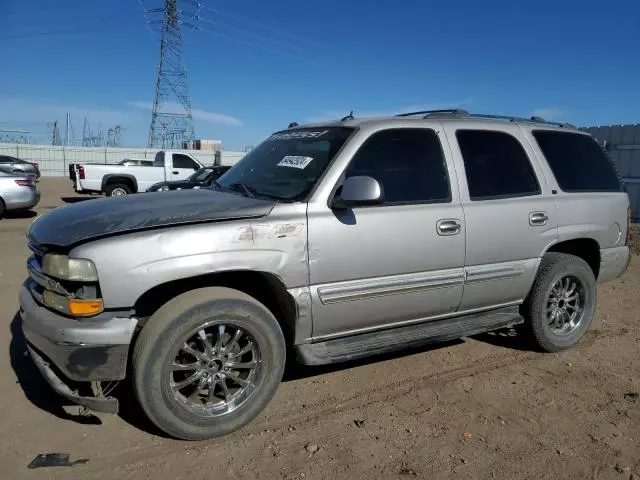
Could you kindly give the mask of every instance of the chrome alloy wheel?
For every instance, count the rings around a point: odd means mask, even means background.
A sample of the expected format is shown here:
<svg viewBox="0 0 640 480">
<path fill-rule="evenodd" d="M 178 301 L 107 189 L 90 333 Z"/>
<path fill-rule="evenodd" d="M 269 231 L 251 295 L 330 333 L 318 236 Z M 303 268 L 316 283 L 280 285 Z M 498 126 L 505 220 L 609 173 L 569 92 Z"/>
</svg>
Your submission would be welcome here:
<svg viewBox="0 0 640 480">
<path fill-rule="evenodd" d="M 547 316 L 548 324 L 554 334 L 562 335 L 570 334 L 578 328 L 584 316 L 584 288 L 580 280 L 573 276 L 563 276 L 554 283 L 547 301 Z"/>
<path fill-rule="evenodd" d="M 230 413 L 248 400 L 255 391 L 260 379 L 261 369 L 261 356 L 258 344 L 249 332 L 232 324 L 209 323 L 190 333 L 178 346 L 169 358 L 171 363 L 167 365 L 169 386 L 176 402 L 192 414 L 204 417 L 217 417 Z"/>
<path fill-rule="evenodd" d="M 112 190 L 111 195 L 112 196 L 123 196 L 127 195 L 127 192 L 122 188 L 116 188 Z"/>
</svg>

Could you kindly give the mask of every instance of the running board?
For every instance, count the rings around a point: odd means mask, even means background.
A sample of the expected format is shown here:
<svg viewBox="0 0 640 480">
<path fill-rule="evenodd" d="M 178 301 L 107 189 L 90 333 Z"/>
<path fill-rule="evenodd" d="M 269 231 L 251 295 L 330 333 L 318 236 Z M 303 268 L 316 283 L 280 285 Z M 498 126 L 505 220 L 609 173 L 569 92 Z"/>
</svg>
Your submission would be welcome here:
<svg viewBox="0 0 640 480">
<path fill-rule="evenodd" d="M 524 319 L 520 316 L 518 306 L 455 317 L 367 333 L 338 338 L 316 343 L 297 345 L 295 349 L 298 360 L 304 365 L 322 365 L 347 361 L 384 353 L 462 338 L 523 323 Z"/>
</svg>

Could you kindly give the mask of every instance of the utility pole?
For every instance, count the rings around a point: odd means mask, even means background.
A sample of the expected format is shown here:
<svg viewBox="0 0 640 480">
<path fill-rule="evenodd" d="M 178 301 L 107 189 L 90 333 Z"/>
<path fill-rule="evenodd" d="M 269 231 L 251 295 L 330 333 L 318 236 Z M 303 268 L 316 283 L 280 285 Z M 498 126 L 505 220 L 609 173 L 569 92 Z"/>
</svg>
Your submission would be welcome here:
<svg viewBox="0 0 640 480">
<path fill-rule="evenodd" d="M 82 146 L 85 147 L 89 146 L 88 143 L 89 132 L 88 131 L 88 124 L 86 116 L 84 119 L 83 131 L 82 140 Z"/>
<path fill-rule="evenodd" d="M 56 146 L 60 146 L 61 144 L 60 133 L 59 129 L 58 122 L 56 119 L 53 123 L 52 141 L 52 145 Z"/>
<path fill-rule="evenodd" d="M 163 19 L 149 22 L 151 24 L 162 24 L 159 66 L 158 66 L 154 101 L 147 145 L 151 148 L 178 147 L 182 148 L 183 142 L 194 139 L 194 131 L 190 97 L 188 91 L 188 80 L 186 67 L 183 56 L 183 42 L 181 26 L 194 26 L 181 20 L 185 13 L 177 6 L 178 0 L 165 0 L 164 8 L 146 9 L 146 13 L 159 13 L 163 14 Z M 194 0 L 182 0 L 183 2 L 197 7 L 201 6 Z"/>
<path fill-rule="evenodd" d="M 68 112 L 66 115 L 66 125 L 65 142 L 65 146 L 67 146 L 69 145 L 70 125 L 70 115 Z"/>
</svg>

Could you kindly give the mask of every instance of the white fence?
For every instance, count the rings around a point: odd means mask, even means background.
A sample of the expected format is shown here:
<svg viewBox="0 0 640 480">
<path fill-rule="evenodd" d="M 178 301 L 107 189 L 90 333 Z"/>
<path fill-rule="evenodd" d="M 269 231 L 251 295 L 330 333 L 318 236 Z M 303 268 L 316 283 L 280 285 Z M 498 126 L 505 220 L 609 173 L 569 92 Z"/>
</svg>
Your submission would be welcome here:
<svg viewBox="0 0 640 480">
<path fill-rule="evenodd" d="M 77 147 L 0 143 L 0 156 L 5 155 L 19 158 L 26 161 L 37 163 L 43 176 L 68 176 L 69 172 L 68 167 L 70 163 L 95 163 L 114 164 L 126 158 L 137 159 L 153 159 L 158 151 L 157 149 L 134 148 Z M 192 150 L 174 150 L 182 151 L 191 155 L 205 165 L 211 165 L 215 163 L 215 156 L 213 151 Z M 221 156 L 221 165 L 233 165 L 244 156 L 245 152 L 229 151 L 222 151 Z"/>
</svg>

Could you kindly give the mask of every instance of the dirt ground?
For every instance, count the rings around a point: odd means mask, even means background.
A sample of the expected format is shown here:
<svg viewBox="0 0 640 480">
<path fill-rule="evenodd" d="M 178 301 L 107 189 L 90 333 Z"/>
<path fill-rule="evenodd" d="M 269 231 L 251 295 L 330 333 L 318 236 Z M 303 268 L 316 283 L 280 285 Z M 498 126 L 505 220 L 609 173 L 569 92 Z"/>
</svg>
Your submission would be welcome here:
<svg viewBox="0 0 640 480">
<path fill-rule="evenodd" d="M 0 479 L 36 478 L 129 479 L 147 478 L 314 479 L 440 478 L 561 479 L 640 479 L 640 257 L 635 256 L 625 277 L 600 288 L 597 319 L 585 341 L 575 349 L 559 354 L 534 353 L 517 331 L 505 331 L 425 349 L 328 368 L 305 368 L 291 362 L 279 391 L 265 413 L 244 429 L 221 439 L 194 443 L 169 440 L 152 428 L 134 404 L 126 383 L 119 391 L 123 409 L 119 415 L 77 416 L 79 409 L 67 405 L 51 391 L 26 355 L 19 325 L 17 294 L 25 275 L 25 230 L 36 214 L 0 219 L 0 315 L 5 341 L 0 342 L 0 459 Z M 40 215 L 72 198 L 70 180 L 45 178 L 40 184 L 43 195 L 36 212 Z M 27 469 L 35 455 L 53 452 L 70 453 L 71 461 L 86 460 L 71 467 Z"/>
</svg>

